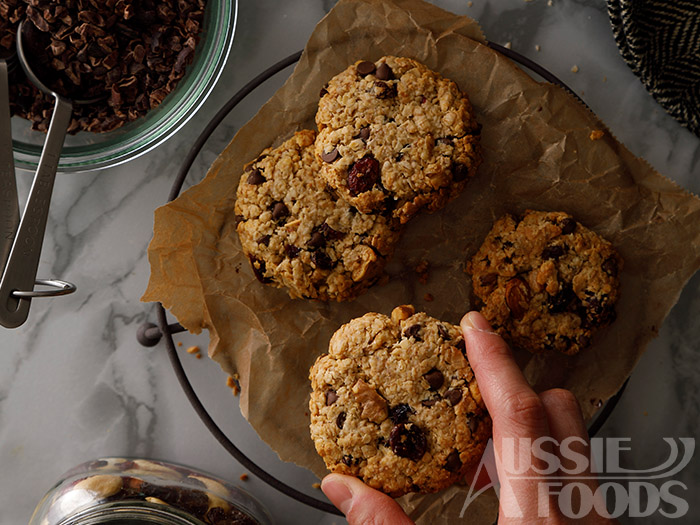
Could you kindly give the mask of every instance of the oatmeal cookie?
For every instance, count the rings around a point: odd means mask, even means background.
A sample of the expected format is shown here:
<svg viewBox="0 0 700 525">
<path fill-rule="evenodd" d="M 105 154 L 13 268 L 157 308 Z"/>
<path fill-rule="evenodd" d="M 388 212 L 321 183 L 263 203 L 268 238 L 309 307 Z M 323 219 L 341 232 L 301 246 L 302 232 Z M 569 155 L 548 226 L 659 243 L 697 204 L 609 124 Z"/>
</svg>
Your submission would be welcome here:
<svg viewBox="0 0 700 525">
<path fill-rule="evenodd" d="M 435 492 L 455 482 L 480 458 L 491 432 L 491 424 L 472 371 L 466 358 L 464 342 L 459 327 L 439 321 L 423 313 L 415 313 L 412 306 L 400 306 L 393 310 L 391 317 L 376 313 L 369 313 L 342 326 L 331 338 L 328 353 L 319 357 L 310 371 L 312 391 L 310 398 L 311 435 L 316 448 L 330 471 L 358 477 L 371 486 L 397 497 L 409 492 Z"/>
<path fill-rule="evenodd" d="M 380 277 L 386 262 L 399 238 L 400 225 L 394 218 L 377 215 L 365 215 L 327 189 L 317 176 L 319 167 L 312 150 L 316 132 L 304 129 L 275 149 L 268 148 L 254 161 L 248 165 L 239 183 L 235 212 L 238 221 L 237 229 L 243 249 L 250 261 L 255 275 L 261 282 L 287 288 L 291 297 L 342 301 L 356 297 Z"/>
<path fill-rule="evenodd" d="M 322 167 L 322 175 L 341 196 L 365 213 L 389 211 L 403 223 L 421 209 L 435 212 L 460 193 L 481 162 L 479 139 L 480 126 L 476 122 L 469 100 L 456 84 L 410 58 L 387 56 L 375 62 L 359 61 L 332 79 L 322 91 L 316 118 L 319 134 L 316 143 L 316 153 Z"/>
<path fill-rule="evenodd" d="M 574 220 L 570 215 L 562 212 L 527 211 L 521 219 L 508 215 L 497 220 L 481 247 L 468 264 L 467 271 L 471 274 L 474 294 L 485 303 L 481 311 L 493 328 L 514 346 L 536 353 L 554 350 L 571 356 L 589 345 L 596 329 L 611 323 L 616 317 L 615 304 L 620 294 L 619 272 L 622 268 L 622 260 L 610 243 Z"/>
</svg>

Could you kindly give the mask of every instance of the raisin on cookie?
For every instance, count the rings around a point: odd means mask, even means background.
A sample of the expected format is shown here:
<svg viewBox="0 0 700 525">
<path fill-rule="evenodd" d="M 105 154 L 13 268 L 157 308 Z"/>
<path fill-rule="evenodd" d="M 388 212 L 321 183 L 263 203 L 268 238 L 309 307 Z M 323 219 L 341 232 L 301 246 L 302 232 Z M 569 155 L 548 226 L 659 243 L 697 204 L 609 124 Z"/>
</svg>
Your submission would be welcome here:
<svg viewBox="0 0 700 525">
<path fill-rule="evenodd" d="M 409 58 L 386 56 L 375 62 L 359 61 L 334 77 L 322 91 L 316 118 L 319 134 L 316 143 L 316 153 L 322 167 L 322 175 L 340 195 L 364 213 L 382 212 L 391 214 L 404 223 L 420 210 L 436 211 L 460 193 L 481 162 L 479 143 L 480 128 L 475 119 L 470 101 L 454 82 L 445 78 L 418 62 Z"/>
<path fill-rule="evenodd" d="M 243 250 L 250 260 L 255 275 L 261 282 L 287 288 L 291 297 L 341 301 L 352 299 L 364 291 L 382 275 L 383 269 L 399 238 L 400 226 L 397 220 L 379 215 L 365 215 L 327 189 L 318 177 L 319 166 L 312 151 L 316 132 L 304 129 L 275 149 L 268 148 L 254 161 L 247 166 L 239 184 L 235 206 L 238 233 Z"/>
<path fill-rule="evenodd" d="M 622 260 L 610 243 L 563 212 L 545 212 L 528 210 L 521 219 L 508 214 L 497 220 L 481 247 L 467 264 L 467 271 L 471 274 L 474 293 L 483 303 L 482 313 L 498 333 L 514 346 L 535 353 L 554 351 L 572 355 L 589 345 L 596 329 L 611 323 L 616 317 L 615 304 L 620 294 L 619 272 L 622 268 Z"/>
<path fill-rule="evenodd" d="M 388 317 L 378 313 L 369 313 L 342 326 L 331 338 L 328 353 L 319 357 L 311 369 L 310 428 L 316 449 L 330 471 L 357 476 L 370 486 L 397 497 L 410 492 L 426 493 L 438 491 L 457 481 L 480 457 L 491 434 L 491 424 L 472 371 L 466 359 L 464 341 L 459 327 L 439 321 L 423 313 L 415 313 L 413 306 L 399 306 Z"/>
</svg>

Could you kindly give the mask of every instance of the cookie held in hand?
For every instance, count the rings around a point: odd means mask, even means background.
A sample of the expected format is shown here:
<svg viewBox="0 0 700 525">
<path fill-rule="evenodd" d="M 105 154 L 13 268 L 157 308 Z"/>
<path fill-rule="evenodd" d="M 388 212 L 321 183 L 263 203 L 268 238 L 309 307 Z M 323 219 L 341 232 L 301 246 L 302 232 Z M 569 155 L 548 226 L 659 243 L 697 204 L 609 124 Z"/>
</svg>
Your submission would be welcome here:
<svg viewBox="0 0 700 525">
<path fill-rule="evenodd" d="M 342 326 L 331 338 L 328 353 L 319 357 L 310 371 L 312 391 L 310 398 L 311 434 L 316 448 L 330 471 L 358 477 L 370 486 L 396 497 L 411 492 L 429 493 L 443 489 L 458 480 L 480 457 L 491 434 L 491 424 L 472 371 L 465 356 L 464 340 L 459 327 L 439 321 L 423 313 L 415 313 L 412 305 L 395 308 L 390 317 L 377 313 L 369 313 Z"/>
<path fill-rule="evenodd" d="M 563 212 L 526 211 L 522 219 L 507 215 L 497 220 L 481 247 L 468 263 L 467 270 L 471 273 L 474 293 L 485 303 L 481 312 L 497 332 L 512 345 L 536 353 L 552 351 L 573 355 L 589 345 L 596 331 L 616 319 L 615 304 L 620 294 L 619 274 L 622 268 L 622 260 L 610 243 Z"/>
<path fill-rule="evenodd" d="M 400 226 L 397 220 L 379 215 L 364 215 L 330 191 L 318 176 L 319 166 L 312 151 L 316 132 L 304 129 L 276 148 L 268 148 L 254 161 L 247 166 L 238 186 L 235 214 L 238 221 L 237 230 L 243 250 L 250 260 L 255 275 L 261 282 L 287 288 L 291 297 L 341 301 L 352 299 L 364 291 L 381 277 L 383 269 L 399 238 Z"/>
<path fill-rule="evenodd" d="M 390 213 L 404 223 L 421 210 L 436 211 L 460 193 L 481 162 L 479 143 L 480 126 L 476 122 L 470 101 L 455 83 L 414 60 L 402 57 L 385 56 L 375 62 L 359 61 L 334 77 L 322 91 L 316 118 L 319 133 L 316 145 L 316 154 L 321 164 L 322 176 L 342 197 L 364 213 Z"/>
</svg>

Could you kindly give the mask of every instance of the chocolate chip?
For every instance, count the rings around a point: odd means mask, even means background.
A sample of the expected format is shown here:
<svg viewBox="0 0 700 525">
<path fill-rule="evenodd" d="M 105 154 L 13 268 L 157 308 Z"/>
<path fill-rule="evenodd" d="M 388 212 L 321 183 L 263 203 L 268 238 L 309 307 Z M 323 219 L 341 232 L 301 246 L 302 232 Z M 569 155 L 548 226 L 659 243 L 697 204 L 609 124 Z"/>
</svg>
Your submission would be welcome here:
<svg viewBox="0 0 700 525">
<path fill-rule="evenodd" d="M 307 241 L 306 246 L 310 248 L 319 248 L 325 246 L 326 241 L 323 235 L 320 231 L 315 231 L 312 235 L 309 241 Z"/>
<path fill-rule="evenodd" d="M 408 327 L 403 331 L 403 336 L 408 338 L 413 337 L 417 341 L 422 341 L 420 334 L 422 327 L 419 323 Z"/>
<path fill-rule="evenodd" d="M 449 340 L 451 339 L 449 332 L 442 324 L 438 324 L 438 333 L 442 339 Z"/>
<path fill-rule="evenodd" d="M 427 450 L 427 440 L 422 429 L 414 424 L 408 428 L 403 423 L 394 426 L 391 431 L 389 441 L 392 451 L 398 456 L 407 458 L 413 461 L 417 461 L 421 459 Z"/>
<path fill-rule="evenodd" d="M 331 389 L 330 389 L 326 391 L 325 396 L 325 402 L 326 406 L 328 406 L 332 405 L 337 401 L 338 397 L 338 396 L 335 390 Z"/>
<path fill-rule="evenodd" d="M 461 388 L 452 389 L 447 391 L 444 395 L 445 399 L 447 399 L 451 406 L 457 405 L 462 399 L 463 394 Z"/>
<path fill-rule="evenodd" d="M 557 259 L 563 255 L 566 251 L 564 245 L 549 245 L 544 248 L 541 255 L 543 259 L 547 260 L 552 259 Z"/>
<path fill-rule="evenodd" d="M 435 368 L 433 368 L 427 373 L 423 376 L 429 384 L 431 390 L 436 390 L 440 388 L 444 383 L 444 374 Z"/>
<path fill-rule="evenodd" d="M 346 233 L 335 230 L 326 223 L 325 222 L 321 225 L 320 230 L 325 238 L 329 240 L 337 240 L 342 239 Z"/>
<path fill-rule="evenodd" d="M 392 69 L 385 63 L 381 63 L 377 68 L 376 73 L 376 77 L 380 80 L 390 80 L 394 79 L 394 75 Z"/>
<path fill-rule="evenodd" d="M 454 345 L 462 354 L 466 356 L 466 348 L 464 339 L 461 338 L 456 341 Z"/>
<path fill-rule="evenodd" d="M 328 255 L 321 251 L 316 251 L 312 253 L 311 259 L 317 268 L 324 270 L 328 270 L 332 269 L 333 265 L 332 261 Z"/>
<path fill-rule="evenodd" d="M 397 86 L 388 84 L 382 81 L 378 81 L 374 83 L 375 91 L 375 95 L 378 99 L 382 99 L 395 98 L 397 95 Z"/>
<path fill-rule="evenodd" d="M 273 280 L 264 276 L 266 269 L 265 262 L 251 255 L 248 255 L 255 277 L 262 283 L 269 283 Z"/>
<path fill-rule="evenodd" d="M 365 141 L 370 138 L 370 130 L 369 126 L 366 126 L 361 128 L 358 134 L 358 138 L 359 138 Z"/>
<path fill-rule="evenodd" d="M 605 273 L 612 277 L 617 277 L 618 273 L 618 264 L 616 258 L 613 256 L 611 256 L 602 263 L 601 267 Z"/>
<path fill-rule="evenodd" d="M 365 76 L 374 72 L 375 72 L 376 68 L 375 63 L 367 61 L 361 61 L 356 67 L 357 73 L 361 76 Z"/>
<path fill-rule="evenodd" d="M 283 218 L 289 215 L 290 213 L 286 205 L 282 202 L 276 202 L 273 207 L 272 211 L 272 215 L 273 219 L 278 220 Z"/>
<path fill-rule="evenodd" d="M 354 163 L 350 168 L 348 172 L 348 187 L 350 195 L 354 197 L 369 190 L 380 181 L 380 166 L 378 161 L 374 158 L 370 156 L 365 156 Z"/>
<path fill-rule="evenodd" d="M 341 412 L 337 417 L 336 420 L 336 424 L 339 429 L 342 429 L 346 420 L 347 416 L 345 412 Z"/>
<path fill-rule="evenodd" d="M 460 182 L 468 178 L 470 174 L 469 168 L 465 165 L 461 163 L 456 163 L 452 165 L 451 173 L 452 171 L 453 181 Z"/>
<path fill-rule="evenodd" d="M 570 284 L 566 283 L 562 283 L 557 294 L 553 296 L 548 296 L 547 303 L 548 308 L 551 313 L 560 313 L 568 311 L 572 304 L 577 298 Z"/>
<path fill-rule="evenodd" d="M 321 158 L 324 162 L 328 163 L 332 163 L 340 157 L 338 150 L 334 147 L 330 152 L 325 152 L 321 154 Z"/>
<path fill-rule="evenodd" d="M 449 472 L 454 473 L 458 473 L 462 466 L 462 461 L 461 461 L 459 452 L 457 450 L 453 450 L 446 459 L 446 462 L 443 468 Z"/>
<path fill-rule="evenodd" d="M 593 326 L 599 326 L 608 324 L 614 321 L 616 317 L 614 306 L 607 301 L 607 296 L 603 296 L 601 299 L 595 297 L 587 298 L 584 302 L 587 309 L 587 319 L 591 324 Z"/>
<path fill-rule="evenodd" d="M 323 86 L 325 87 L 322 87 L 319 93 L 319 98 L 323 97 L 324 95 L 328 94 L 327 87 L 328 86 Z"/>
<path fill-rule="evenodd" d="M 288 244 L 284 246 L 285 252 L 285 253 L 288 258 L 293 259 L 297 257 L 299 253 L 300 249 L 299 247 L 289 244 Z"/>
<path fill-rule="evenodd" d="M 353 460 L 353 456 L 351 455 L 343 455 L 342 459 L 341 460 L 344 464 L 348 466 L 352 466 Z"/>
<path fill-rule="evenodd" d="M 259 169 L 253 169 L 249 174 L 247 179 L 247 183 L 251 185 L 258 185 L 262 184 L 267 181 Z"/>
<path fill-rule="evenodd" d="M 394 424 L 407 423 L 409 415 L 416 412 L 407 404 L 402 403 L 393 407 L 389 408 L 389 417 Z"/>
<path fill-rule="evenodd" d="M 567 217 L 567 218 L 562 219 L 559 225 L 561 229 L 562 234 L 569 234 L 573 233 L 576 229 L 577 225 L 576 221 L 572 219 Z"/>
<path fill-rule="evenodd" d="M 489 287 L 497 282 L 498 278 L 498 274 L 494 273 L 491 273 L 480 276 L 479 281 L 480 285 L 485 287 Z"/>
<path fill-rule="evenodd" d="M 467 423 L 470 430 L 470 432 L 474 433 L 478 427 L 478 421 L 472 413 L 468 414 L 468 419 Z"/>
<path fill-rule="evenodd" d="M 260 237 L 259 237 L 256 242 L 259 244 L 265 245 L 265 246 L 269 245 L 269 242 L 271 238 L 271 235 L 264 235 Z"/>
<path fill-rule="evenodd" d="M 439 398 L 435 397 L 434 398 L 423 400 L 421 401 L 421 405 L 425 407 L 431 407 L 435 405 L 438 402 Z"/>
</svg>

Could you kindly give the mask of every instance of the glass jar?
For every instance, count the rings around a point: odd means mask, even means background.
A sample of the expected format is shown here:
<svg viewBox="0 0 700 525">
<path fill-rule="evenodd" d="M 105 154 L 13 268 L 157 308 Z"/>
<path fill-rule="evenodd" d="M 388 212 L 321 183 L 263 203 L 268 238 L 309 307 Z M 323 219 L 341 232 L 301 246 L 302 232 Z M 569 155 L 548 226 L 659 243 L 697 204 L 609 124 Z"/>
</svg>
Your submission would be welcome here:
<svg viewBox="0 0 700 525">
<path fill-rule="evenodd" d="M 142 459 L 104 458 L 82 464 L 69 471 L 44 497 L 38 505 L 28 525 L 95 525 L 100 524 L 121 525 L 142 524 L 165 525 L 270 525 L 271 517 L 251 495 L 223 480 L 187 467 L 159 461 Z"/>
</svg>

